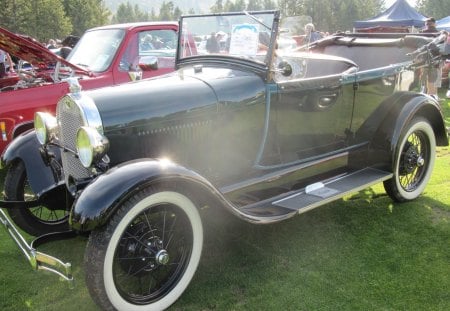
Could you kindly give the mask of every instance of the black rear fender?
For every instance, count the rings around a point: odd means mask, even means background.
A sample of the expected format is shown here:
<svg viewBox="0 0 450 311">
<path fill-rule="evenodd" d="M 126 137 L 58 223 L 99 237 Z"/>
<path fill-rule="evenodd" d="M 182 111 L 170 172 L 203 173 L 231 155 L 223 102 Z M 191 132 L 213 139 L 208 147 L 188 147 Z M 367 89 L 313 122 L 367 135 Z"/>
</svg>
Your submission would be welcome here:
<svg viewBox="0 0 450 311">
<path fill-rule="evenodd" d="M 409 96 L 412 94 L 408 94 L 392 104 L 392 107 L 386 117 L 378 128 L 373 138 L 371 145 L 371 150 L 377 152 L 371 152 L 369 156 L 378 157 L 378 159 L 372 159 L 372 163 L 377 162 L 382 158 L 387 165 L 386 169 L 391 169 L 394 160 L 395 150 L 401 136 L 402 131 L 409 122 L 414 118 L 420 116 L 428 120 L 433 129 L 436 139 L 437 146 L 447 146 L 449 142 L 445 126 L 441 109 L 438 102 L 431 98 L 425 95 L 421 95 Z"/>
</svg>

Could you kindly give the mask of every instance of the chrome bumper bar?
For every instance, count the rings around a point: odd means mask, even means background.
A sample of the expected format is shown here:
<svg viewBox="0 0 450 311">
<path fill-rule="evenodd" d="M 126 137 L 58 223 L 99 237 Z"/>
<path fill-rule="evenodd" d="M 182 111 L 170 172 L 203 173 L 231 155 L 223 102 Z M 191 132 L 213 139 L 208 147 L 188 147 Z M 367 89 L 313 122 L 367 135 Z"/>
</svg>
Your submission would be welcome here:
<svg viewBox="0 0 450 311">
<path fill-rule="evenodd" d="M 33 269 L 38 270 L 42 270 L 51 272 L 56 274 L 65 280 L 71 283 L 73 282 L 72 270 L 71 263 L 65 263 L 59 259 L 36 250 L 33 244 L 40 238 L 38 238 L 30 244 L 24 238 L 10 220 L 2 209 L 0 209 L 0 221 L 5 227 L 7 231 L 20 249 L 23 253 L 31 265 Z"/>
</svg>

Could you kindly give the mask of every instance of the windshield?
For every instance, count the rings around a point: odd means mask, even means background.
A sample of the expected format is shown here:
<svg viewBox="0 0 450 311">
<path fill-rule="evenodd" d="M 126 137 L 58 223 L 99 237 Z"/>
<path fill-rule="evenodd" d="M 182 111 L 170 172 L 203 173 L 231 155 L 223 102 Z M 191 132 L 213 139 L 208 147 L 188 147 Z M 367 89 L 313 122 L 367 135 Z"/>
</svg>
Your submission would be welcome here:
<svg viewBox="0 0 450 311">
<path fill-rule="evenodd" d="M 312 18 L 309 16 L 291 16 L 282 18 L 280 22 L 279 35 L 277 40 L 278 46 L 276 47 L 280 50 L 283 50 L 283 52 L 289 52 L 289 50 L 295 49 L 301 46 L 306 45 L 313 42 L 313 34 L 309 29 L 309 25 L 312 25 Z"/>
<path fill-rule="evenodd" d="M 214 55 L 238 57 L 264 63 L 271 44 L 272 29 L 274 26 L 275 16 L 276 12 L 272 11 L 263 11 L 265 12 L 237 13 L 226 13 L 219 15 L 185 16 L 181 19 L 180 45 L 179 52 L 179 59 L 202 55 Z"/>
<path fill-rule="evenodd" d="M 70 62 L 79 66 L 85 67 L 90 70 L 96 72 L 101 72 L 106 70 L 110 65 L 125 35 L 125 30 L 121 29 L 105 29 L 101 30 L 95 30 L 87 32 L 84 34 L 67 59 Z"/>
</svg>

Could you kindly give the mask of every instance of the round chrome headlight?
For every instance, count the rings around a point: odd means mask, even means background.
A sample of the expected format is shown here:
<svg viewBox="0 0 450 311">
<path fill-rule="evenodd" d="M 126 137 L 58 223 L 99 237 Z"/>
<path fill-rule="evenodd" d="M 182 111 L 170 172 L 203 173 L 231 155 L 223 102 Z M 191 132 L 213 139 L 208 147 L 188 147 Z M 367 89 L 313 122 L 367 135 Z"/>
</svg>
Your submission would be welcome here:
<svg viewBox="0 0 450 311">
<path fill-rule="evenodd" d="M 106 137 L 100 134 L 96 129 L 89 127 L 82 127 L 77 131 L 76 142 L 76 146 L 79 159 L 81 163 L 84 167 L 88 168 L 94 163 L 98 161 L 103 158 L 107 151 L 109 146 L 109 142 Z"/>
<path fill-rule="evenodd" d="M 55 117 L 48 113 L 42 112 L 36 112 L 34 118 L 34 126 L 36 135 L 38 140 L 41 144 L 45 144 L 49 142 L 55 135 L 57 127 L 57 121 Z"/>
</svg>

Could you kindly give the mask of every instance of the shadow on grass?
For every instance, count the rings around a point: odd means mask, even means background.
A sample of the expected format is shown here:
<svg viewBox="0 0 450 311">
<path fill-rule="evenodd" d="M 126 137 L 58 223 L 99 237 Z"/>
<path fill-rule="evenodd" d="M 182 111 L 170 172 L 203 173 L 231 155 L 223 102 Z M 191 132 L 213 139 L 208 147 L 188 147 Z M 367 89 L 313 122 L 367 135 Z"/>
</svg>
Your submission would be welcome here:
<svg viewBox="0 0 450 311">
<path fill-rule="evenodd" d="M 441 274 L 448 268 L 448 254 L 444 251 L 449 245 L 448 215 L 443 219 L 436 219 L 435 210 L 444 211 L 444 203 L 425 197 L 406 204 L 394 204 L 386 195 L 373 195 L 368 202 L 364 197 L 337 201 L 281 223 L 262 226 L 244 223 L 223 213 L 211 212 L 212 219 L 205 227 L 205 246 L 201 263 L 198 271 L 187 291 L 171 309 L 176 310 L 273 310 L 277 309 L 296 310 L 335 310 L 336 305 L 345 310 L 364 309 L 445 309 L 450 306 L 446 290 L 450 288 L 449 276 Z"/>
</svg>

